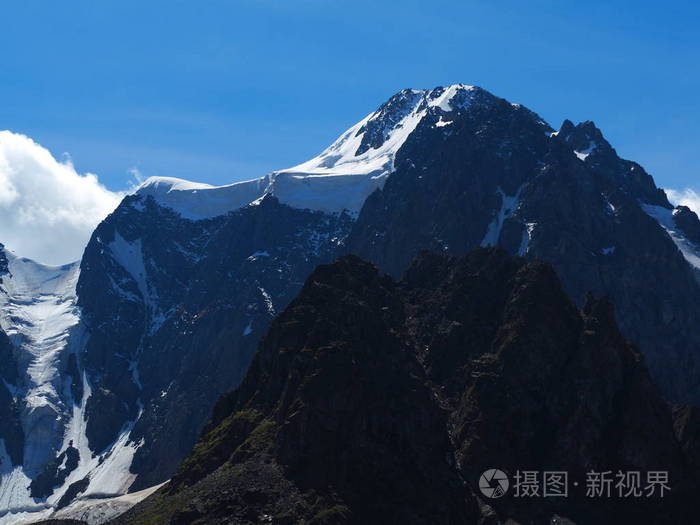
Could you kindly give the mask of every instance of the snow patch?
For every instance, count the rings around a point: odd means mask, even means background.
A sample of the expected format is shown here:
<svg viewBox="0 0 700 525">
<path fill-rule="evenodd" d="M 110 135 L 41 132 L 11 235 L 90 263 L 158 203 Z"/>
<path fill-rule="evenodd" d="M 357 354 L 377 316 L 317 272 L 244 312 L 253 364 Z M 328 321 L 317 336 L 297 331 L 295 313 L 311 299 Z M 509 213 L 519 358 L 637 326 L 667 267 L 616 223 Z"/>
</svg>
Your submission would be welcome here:
<svg viewBox="0 0 700 525">
<path fill-rule="evenodd" d="M 589 141 L 589 145 L 586 149 L 582 150 L 575 150 L 574 152 L 579 159 L 583 161 L 585 161 L 590 154 L 597 148 L 597 144 L 593 141 Z"/>
<path fill-rule="evenodd" d="M 78 450 L 80 460 L 76 469 L 70 473 L 64 484 L 48 498 L 48 503 L 53 506 L 57 503 L 71 484 L 88 476 L 90 480 L 88 486 L 80 497 L 108 497 L 121 495 L 126 492 L 135 479 L 136 475 L 130 472 L 130 466 L 136 451 L 142 443 L 134 443 L 129 440 L 130 433 L 136 420 L 141 416 L 140 412 L 134 421 L 128 424 L 123 428 L 115 442 L 101 455 L 94 455 L 89 446 L 86 434 L 87 422 L 85 410 L 86 403 L 92 393 L 92 389 L 87 377 L 83 374 L 83 398 L 80 403 L 73 406 L 73 413 L 64 435 L 63 444 L 60 451 L 64 451 L 70 446 Z"/>
<path fill-rule="evenodd" d="M 503 225 L 506 219 L 516 210 L 519 205 L 519 199 L 523 186 L 521 186 L 513 196 L 506 195 L 500 187 L 496 191 L 501 197 L 501 206 L 498 212 L 488 227 L 485 235 L 481 243 L 481 247 L 497 246 Z"/>
<path fill-rule="evenodd" d="M 28 487 L 32 480 L 25 473 L 22 466 L 13 466 L 5 447 L 4 440 L 0 439 L 0 525 L 11 525 L 27 517 L 32 513 L 36 514 L 40 517 L 45 516 L 50 512 L 45 504 L 37 503 L 30 497 Z"/>
<path fill-rule="evenodd" d="M 248 261 L 252 262 L 262 257 L 268 257 L 271 255 L 266 251 L 256 251 L 248 257 L 247 258 Z"/>
<path fill-rule="evenodd" d="M 443 121 L 441 116 L 439 121 L 435 124 L 435 127 L 444 127 L 452 124 L 454 122 L 452 121 Z"/>
<path fill-rule="evenodd" d="M 115 238 L 108 246 L 113 258 L 133 279 L 139 291 L 145 305 L 149 313 L 155 316 L 159 309 L 159 300 L 157 294 L 149 284 L 144 255 L 142 249 L 141 238 L 130 242 L 125 239 L 117 232 L 115 232 Z M 120 292 L 128 298 L 133 298 L 133 295 L 124 290 L 118 285 L 117 286 Z"/>
<path fill-rule="evenodd" d="M 226 214 L 230 211 L 243 207 L 262 196 L 270 183 L 269 176 L 261 178 L 217 187 L 169 177 L 152 177 L 148 179 L 137 189 L 136 194 L 146 197 L 151 196 L 160 204 L 172 209 L 185 219 L 194 220 L 200 220 Z"/>
<path fill-rule="evenodd" d="M 652 205 L 640 202 L 640 205 L 647 214 L 656 220 L 667 233 L 676 245 L 688 263 L 696 269 L 700 269 L 700 248 L 687 239 L 677 227 L 673 218 L 676 210 L 670 209 L 660 206 Z"/>
<path fill-rule="evenodd" d="M 253 330 L 252 329 L 252 325 L 253 321 L 254 320 L 250 319 L 247 325 L 244 329 L 242 333 L 243 336 L 247 336 L 251 334 Z"/>
<path fill-rule="evenodd" d="M 437 107 L 446 112 L 450 112 L 457 108 L 464 109 L 469 103 L 458 103 L 456 104 L 452 101 L 459 92 L 470 92 L 475 90 L 476 87 L 462 84 L 455 84 L 445 88 L 443 92 L 438 96 L 430 100 L 429 105 L 431 107 Z"/>
<path fill-rule="evenodd" d="M 259 287 L 258 289 L 263 297 L 268 313 L 272 316 L 276 316 L 276 313 L 272 299 L 269 293 L 263 288 Z"/>
<path fill-rule="evenodd" d="M 186 191 L 191 190 L 193 191 L 211 189 L 215 186 L 204 183 L 193 182 L 182 179 L 171 177 L 149 177 L 140 187 L 141 190 L 146 189 L 151 189 L 156 192 L 162 192 L 169 193 L 175 191 Z"/>
<path fill-rule="evenodd" d="M 530 222 L 525 224 L 525 229 L 522 234 L 521 243 L 518 252 L 518 256 L 525 256 L 529 251 L 530 244 L 532 239 L 532 234 L 537 223 Z"/>
<path fill-rule="evenodd" d="M 124 513 L 133 506 L 152 494 L 162 487 L 165 483 L 157 485 L 137 492 L 111 498 L 101 498 L 81 497 L 69 506 L 56 512 L 51 515 L 51 519 L 71 519 L 83 521 L 91 525 L 100 525 L 109 521 Z"/>
</svg>

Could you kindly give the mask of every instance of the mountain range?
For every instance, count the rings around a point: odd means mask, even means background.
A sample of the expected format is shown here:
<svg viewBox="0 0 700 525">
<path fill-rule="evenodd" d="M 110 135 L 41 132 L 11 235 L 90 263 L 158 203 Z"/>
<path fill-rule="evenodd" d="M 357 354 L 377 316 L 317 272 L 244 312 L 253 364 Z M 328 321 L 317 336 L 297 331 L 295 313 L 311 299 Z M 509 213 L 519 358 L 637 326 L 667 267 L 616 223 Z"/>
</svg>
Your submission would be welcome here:
<svg viewBox="0 0 700 525">
<path fill-rule="evenodd" d="M 579 330 L 589 317 L 620 326 L 612 361 L 635 362 L 641 354 L 653 382 L 633 385 L 655 409 L 638 415 L 619 431 L 624 434 L 645 425 L 668 429 L 635 465 L 649 465 L 663 447 L 680 447 L 670 464 L 691 470 L 692 447 L 680 442 L 664 412 L 666 402 L 682 405 L 700 402 L 700 220 L 688 207 L 674 207 L 639 164 L 620 158 L 593 123 L 563 123 L 558 132 L 528 109 L 473 86 L 457 85 L 426 90 L 402 90 L 349 130 L 321 154 L 308 162 L 249 181 L 218 187 L 163 177 L 149 179 L 96 228 L 79 263 L 49 268 L 0 248 L 0 525 L 51 516 L 153 487 L 172 478 L 167 490 L 173 495 L 208 482 L 212 459 L 189 455 L 206 425 L 203 444 L 221 423 L 250 408 L 255 417 L 235 423 L 227 447 L 246 441 L 249 432 L 285 413 L 277 391 L 265 393 L 261 378 L 275 375 L 255 364 L 280 349 L 267 346 L 285 314 L 272 324 L 304 287 L 315 268 L 347 254 L 357 254 L 394 278 L 445 271 L 450 256 L 492 246 L 529 261 L 546 261 L 558 276 L 549 299 L 566 311 L 567 335 L 572 357 L 591 347 Z M 450 431 L 427 439 L 425 430 L 450 418 L 426 401 L 437 384 L 449 391 L 443 402 L 461 412 L 463 426 L 474 416 L 455 399 L 471 385 L 450 376 L 456 367 L 473 366 L 451 354 L 425 350 L 403 361 L 391 353 L 366 374 L 389 373 L 396 363 L 395 387 L 412 390 L 416 372 L 435 384 L 427 390 L 414 385 L 417 405 L 426 407 L 413 423 L 417 434 L 414 476 L 433 463 L 433 454 L 456 453 L 460 465 L 474 465 L 477 449 L 454 441 Z M 492 342 L 473 319 L 443 333 L 440 345 L 474 345 L 474 355 L 487 360 Z M 454 491 L 465 469 L 449 465 L 433 473 L 443 479 L 427 500 L 437 503 L 442 491 Z M 337 505 L 366 520 L 358 494 L 338 494 L 338 501 L 322 497 L 318 512 Z M 445 523 L 475 515 L 473 498 L 443 510 Z M 251 455 L 286 466 L 301 451 L 271 452 L 265 447 Z M 430 335 L 430 323 L 400 341 L 368 341 L 373 345 L 413 345 Z M 604 363 L 594 370 L 611 374 L 644 376 L 643 366 L 617 363 L 609 372 Z M 522 347 L 541 365 L 556 352 L 555 338 L 542 348 Z M 299 492 L 298 505 L 279 510 L 312 519 L 315 507 Z M 573 407 L 563 398 L 559 407 L 547 407 L 553 425 L 570 425 L 560 415 Z M 382 280 L 356 259 L 342 259 L 350 272 L 365 272 L 370 281 Z M 596 450 L 609 434 L 594 424 L 589 450 Z M 692 429 L 693 413 L 678 409 L 677 429 Z M 431 263 L 411 262 L 424 248 L 440 255 Z M 209 465 L 193 477 L 186 467 L 194 456 Z M 309 488 L 331 473 L 300 473 Z M 339 472 L 337 481 L 353 493 L 358 481 Z M 510 295 L 493 281 L 482 297 Z M 469 304 L 473 315 L 498 328 L 497 321 Z M 392 315 L 414 303 L 399 293 L 392 300 L 402 305 Z M 387 278 L 367 293 L 389 294 Z M 617 459 L 631 453 L 621 445 L 608 451 Z M 297 477 L 280 479 L 281 486 L 299 486 Z M 497 259 L 498 264 L 525 265 L 520 259 Z M 381 330 L 411 327 L 395 320 Z M 626 421 L 619 408 L 604 417 Z M 379 455 L 386 445 L 374 443 L 368 452 Z M 565 464 L 581 468 L 586 454 Z M 360 396 L 383 395 L 373 385 Z M 628 392 L 616 375 L 612 389 Z M 610 302 L 600 303 L 586 299 L 591 293 Z M 524 402 L 508 411 L 533 409 Z M 219 399 L 241 385 L 236 396 Z M 348 344 L 354 347 L 356 334 L 348 334 Z M 551 460 L 567 456 L 565 447 Z M 634 353 L 621 338 L 638 346 Z M 256 395 L 270 398 L 259 406 Z M 470 410 L 484 410 L 476 400 Z M 209 508 L 194 511 L 208 517 Z M 506 374 L 507 385 L 518 382 Z"/>
<path fill-rule="evenodd" d="M 399 281 L 378 272 L 376 267 L 352 255 L 316 268 L 299 295 L 270 326 L 240 388 L 220 399 L 201 439 L 168 484 L 112 523 L 116 525 L 276 523 L 343 524 L 583 524 L 682 523 L 697 515 L 697 467 L 689 451 L 698 449 L 674 429 L 674 416 L 652 382 L 637 349 L 621 336 L 609 301 L 591 297 L 580 311 L 563 291 L 552 266 L 509 256 L 498 248 L 481 248 L 462 257 L 422 252 Z M 509 473 L 513 483 L 517 472 L 566 471 L 569 497 L 519 497 L 514 489 L 503 498 L 490 498 L 478 490 L 480 475 L 495 466 Z M 668 472 L 671 491 L 663 495 L 592 497 L 585 492 L 587 472 Z"/>
</svg>

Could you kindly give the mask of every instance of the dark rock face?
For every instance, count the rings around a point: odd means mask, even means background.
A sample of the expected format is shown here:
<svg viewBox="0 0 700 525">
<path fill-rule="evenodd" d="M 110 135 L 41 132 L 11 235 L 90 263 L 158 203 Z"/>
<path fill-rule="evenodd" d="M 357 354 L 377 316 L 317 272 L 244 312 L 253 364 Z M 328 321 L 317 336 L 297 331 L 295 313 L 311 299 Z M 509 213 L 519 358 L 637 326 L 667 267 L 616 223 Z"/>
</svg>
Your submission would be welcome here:
<svg viewBox="0 0 700 525">
<path fill-rule="evenodd" d="M 135 367 L 144 337 L 155 317 L 173 307 L 193 270 L 194 261 L 185 254 L 197 251 L 205 241 L 208 224 L 179 220 L 172 211 L 160 207 L 149 201 L 141 208 L 138 197 L 127 197 L 116 211 L 96 229 L 86 249 L 81 265 L 81 272 L 77 287 L 79 302 L 90 337 L 79 359 L 91 378 L 99 379 L 87 401 L 87 435 L 91 449 L 99 453 L 116 438 L 119 431 L 127 421 L 135 419 L 138 412 L 139 388 L 138 371 Z"/>
<path fill-rule="evenodd" d="M 675 523 L 696 510 L 690 493 L 695 487 L 689 452 L 676 439 L 671 413 L 649 377 L 638 352 L 619 334 L 610 302 L 589 297 L 582 312 L 566 297 L 551 266 L 512 257 L 497 249 L 483 249 L 460 258 L 423 252 L 400 282 L 379 274 L 374 267 L 352 256 L 318 268 L 307 281 L 301 293 L 270 327 L 240 388 L 220 400 L 199 443 L 169 484 L 113 523 L 182 523 L 233 524 L 250 522 L 347 524 L 424 523 L 549 523 L 555 515 L 579 524 L 636 523 Z M 480 473 L 495 466 L 512 473 L 518 470 L 568 470 L 573 477 L 591 470 L 668 470 L 673 491 L 664 498 L 591 500 L 580 493 L 565 499 L 519 499 L 509 495 L 499 500 L 484 500 L 476 487 Z"/>
<path fill-rule="evenodd" d="M 691 242 L 700 247 L 700 220 L 695 212 L 694 212 L 685 206 L 678 206 L 674 215 L 674 221 L 677 226 Z"/>
<path fill-rule="evenodd" d="M 548 149 L 549 140 L 545 133 L 549 128 L 524 107 L 515 108 L 505 100 L 484 94 L 482 103 L 456 111 L 448 132 L 435 125 L 439 117 L 425 117 L 399 151 L 395 160 L 396 171 L 390 176 L 383 190 L 376 192 L 368 198 L 347 242 L 347 252 L 358 254 L 379 264 L 382 269 L 394 275 L 402 275 L 415 254 L 422 249 L 463 253 L 480 245 L 492 219 L 493 212 L 500 207 L 499 189 L 507 195 L 515 195 L 526 180 L 540 170 L 540 161 Z"/>
<path fill-rule="evenodd" d="M 700 408 L 692 406 L 683 406 L 674 409 L 674 428 L 678 439 L 685 453 L 689 460 L 691 467 L 694 471 L 697 478 L 700 479 Z"/>
<path fill-rule="evenodd" d="M 395 171 L 383 187 L 368 198 L 346 244 L 345 250 L 377 263 L 382 270 L 396 276 L 402 275 L 417 252 L 424 248 L 452 254 L 461 254 L 480 246 L 498 245 L 513 254 L 542 259 L 552 264 L 561 277 L 566 292 L 581 306 L 588 292 L 610 297 L 625 336 L 640 344 L 653 376 L 670 400 L 699 402 L 700 352 L 700 288 L 696 274 L 662 226 L 645 211 L 644 204 L 672 212 L 672 206 L 640 165 L 620 158 L 591 121 L 575 126 L 567 120 L 556 135 L 532 112 L 495 97 L 483 97 L 477 104 L 450 112 L 451 125 L 440 128 L 426 116 L 395 156 Z M 700 222 L 692 212 L 678 208 L 673 218 L 691 242 L 700 231 Z"/>
<path fill-rule="evenodd" d="M 69 505 L 79 494 L 85 491 L 88 487 L 90 481 L 89 476 L 82 479 L 71 484 L 63 495 L 59 500 L 56 505 L 56 510 L 62 509 Z"/>
<path fill-rule="evenodd" d="M 81 402 L 84 393 L 83 388 L 83 379 L 78 365 L 78 361 L 75 353 L 68 354 L 68 357 L 65 371 L 65 375 L 70 378 L 70 389 L 72 398 L 76 402 Z"/>
<path fill-rule="evenodd" d="M 329 260 L 350 228 L 350 218 L 288 208 L 270 196 L 259 203 L 211 220 L 187 221 L 171 210 L 157 205 L 151 197 L 128 196 L 116 211 L 96 229 L 83 259 L 77 293 L 90 336 L 80 359 L 93 389 L 87 403 L 87 435 L 92 449 L 98 453 L 114 441 L 122 429 L 140 415 L 132 431 L 131 440 L 144 443 L 138 450 L 131 469 L 140 475 L 131 490 L 147 487 L 167 479 L 194 444 L 218 396 L 238 385 L 247 368 L 256 345 L 271 319 L 293 298 L 303 284 L 303 280 L 317 263 Z"/>
<path fill-rule="evenodd" d="M 73 447 L 71 442 L 68 448 L 45 466 L 44 470 L 32 481 L 29 488 L 33 498 L 45 498 L 53 493 L 54 487 L 61 485 L 72 471 L 76 469 L 80 458 L 78 450 Z"/>
<path fill-rule="evenodd" d="M 406 116 L 410 113 L 421 95 L 413 90 L 405 89 L 393 96 L 380 108 L 377 118 L 370 121 L 358 131 L 358 135 L 364 133 L 362 141 L 355 154 L 360 155 L 372 148 L 376 149 L 383 145 L 387 137 L 387 130 L 391 129 L 395 126 Z"/>
<path fill-rule="evenodd" d="M 12 345 L 8 337 L 2 329 L 0 329 L 0 440 L 4 440 L 4 445 L 12 465 L 19 465 L 23 464 L 24 448 L 24 434 L 20 420 L 20 408 L 10 389 L 13 385 L 17 385 L 17 369 L 12 350 Z M 0 254 L 3 254 L 0 244 Z"/>
<path fill-rule="evenodd" d="M 675 440 L 670 412 L 649 377 L 635 348 L 624 340 L 617 328 L 610 302 L 589 297 L 582 313 L 566 298 L 551 267 L 538 262 L 523 265 L 478 251 L 462 266 L 451 266 L 427 256 L 412 266 L 404 280 L 429 285 L 411 298 L 416 307 L 412 332 L 422 335 L 416 351 L 423 350 L 430 377 L 443 386 L 445 404 L 451 407 L 456 455 L 467 480 L 476 480 L 481 472 L 496 465 L 511 472 L 518 470 L 564 470 L 582 480 L 588 470 L 670 470 L 677 481 L 676 502 L 683 505 L 691 486 L 688 463 Z M 664 511 L 657 504 L 591 501 L 575 493 L 564 504 L 554 505 L 513 500 L 499 501 L 496 510 L 521 522 L 548 523 L 553 514 L 566 516 L 578 523 L 638 523 L 649 519 L 647 512 L 659 517 L 650 521 L 662 523 Z"/>
<path fill-rule="evenodd" d="M 18 385 L 18 376 L 17 367 L 13 353 L 13 346 L 6 333 L 0 328 L 0 440 L 4 441 L 5 448 L 12 465 L 22 465 L 24 455 L 24 432 L 21 425 L 20 416 L 20 408 L 11 390 L 12 386 Z M 4 245 L 0 244 L 0 283 L 2 283 L 2 276 L 8 273 L 8 264 L 7 257 L 4 251 Z"/>
<path fill-rule="evenodd" d="M 0 284 L 2 281 L 2 276 L 8 272 L 8 262 L 7 257 L 4 250 L 5 249 L 4 245 L 0 242 Z"/>
<path fill-rule="evenodd" d="M 639 164 L 620 158 L 601 132 L 591 120 L 574 125 L 567 119 L 562 125 L 557 137 L 578 153 L 587 166 L 593 168 L 598 178 L 605 178 L 610 185 L 618 185 L 625 193 L 633 198 L 649 204 L 671 207 L 663 190 L 657 188 L 653 179 Z"/>
</svg>

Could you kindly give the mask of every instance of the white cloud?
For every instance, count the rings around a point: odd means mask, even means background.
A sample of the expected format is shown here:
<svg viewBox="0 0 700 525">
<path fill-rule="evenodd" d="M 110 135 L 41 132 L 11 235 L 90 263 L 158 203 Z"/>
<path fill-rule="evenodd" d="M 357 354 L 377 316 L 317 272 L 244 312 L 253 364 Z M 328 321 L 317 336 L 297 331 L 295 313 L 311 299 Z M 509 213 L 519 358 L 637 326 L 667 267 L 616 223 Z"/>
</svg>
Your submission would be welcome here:
<svg viewBox="0 0 700 525">
<path fill-rule="evenodd" d="M 128 168 L 127 173 L 132 176 L 128 183 L 130 192 L 136 191 L 141 184 L 147 179 L 137 167 L 133 167 L 129 169 Z"/>
<path fill-rule="evenodd" d="M 28 257 L 46 264 L 59 265 L 79 259 L 92 232 L 98 223 L 117 206 L 123 195 L 109 191 L 99 183 L 97 176 L 89 173 L 82 175 L 76 172 L 68 155 L 64 155 L 62 162 L 56 160 L 49 151 L 25 136 L 7 131 L 0 131 L 0 242 L 19 256 Z"/>
<path fill-rule="evenodd" d="M 669 189 L 665 190 L 670 201 L 676 205 L 683 205 L 688 207 L 695 212 L 700 215 L 700 195 L 694 190 L 690 188 L 678 191 L 678 190 Z"/>
</svg>

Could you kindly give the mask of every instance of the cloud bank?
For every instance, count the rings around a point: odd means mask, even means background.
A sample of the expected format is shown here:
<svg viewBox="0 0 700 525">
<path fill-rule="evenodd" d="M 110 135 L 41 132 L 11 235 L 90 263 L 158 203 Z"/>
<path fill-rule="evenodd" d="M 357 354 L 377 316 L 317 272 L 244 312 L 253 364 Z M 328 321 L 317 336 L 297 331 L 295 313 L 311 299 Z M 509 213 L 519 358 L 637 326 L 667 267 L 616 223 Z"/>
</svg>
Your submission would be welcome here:
<svg viewBox="0 0 700 525">
<path fill-rule="evenodd" d="M 19 256 L 30 258 L 45 264 L 58 265 L 79 259 L 90 236 L 97 224 L 117 206 L 123 195 L 110 191 L 99 183 L 97 176 L 89 173 L 82 175 L 76 172 L 70 160 L 58 161 L 45 149 L 26 136 L 6 131 L 0 131 L 0 242 Z"/>
<path fill-rule="evenodd" d="M 695 212 L 700 215 L 700 195 L 694 189 L 687 188 L 681 191 L 670 189 L 665 190 L 670 201 L 676 205 L 683 205 L 688 207 Z"/>
</svg>

